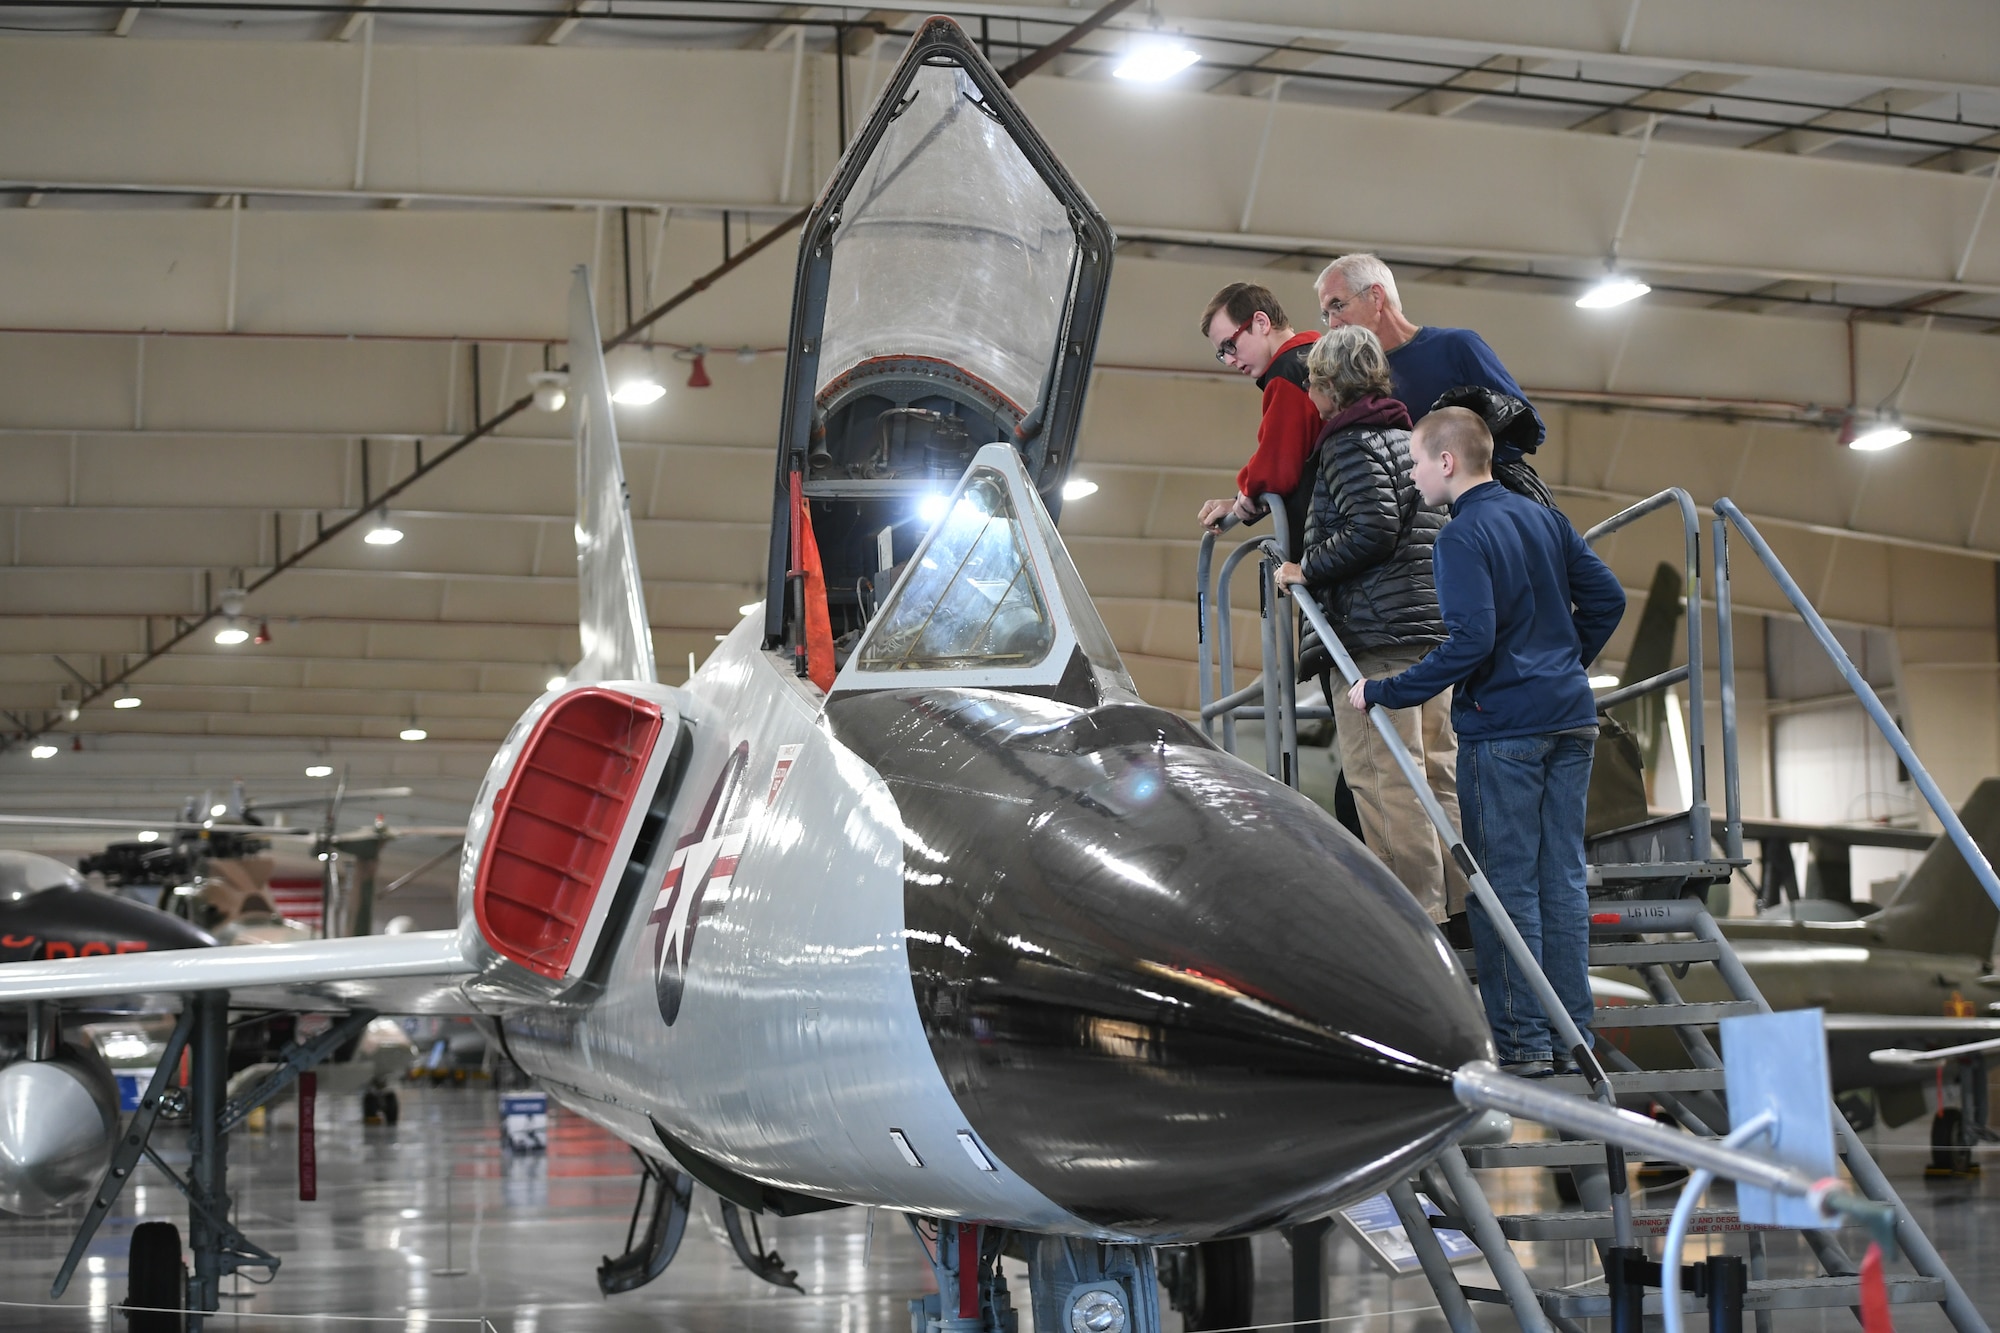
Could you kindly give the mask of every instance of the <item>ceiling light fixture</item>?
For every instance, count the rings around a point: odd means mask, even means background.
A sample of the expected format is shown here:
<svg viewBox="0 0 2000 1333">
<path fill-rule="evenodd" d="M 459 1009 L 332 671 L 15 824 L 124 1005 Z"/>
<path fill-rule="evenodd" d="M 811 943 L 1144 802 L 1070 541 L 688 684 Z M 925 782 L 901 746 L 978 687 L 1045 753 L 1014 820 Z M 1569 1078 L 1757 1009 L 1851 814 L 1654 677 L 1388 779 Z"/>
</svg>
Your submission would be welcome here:
<svg viewBox="0 0 2000 1333">
<path fill-rule="evenodd" d="M 1577 298 L 1575 306 L 1585 309 L 1607 309 L 1623 305 L 1646 295 L 1652 290 L 1648 284 L 1628 276 L 1609 274 Z"/>
<path fill-rule="evenodd" d="M 1588 679 L 1588 686 L 1593 689 L 1606 689 L 1615 687 L 1620 684 L 1620 679 L 1617 675 L 1607 674 L 1591 675 Z"/>
<path fill-rule="evenodd" d="M 155 830 L 142 830 L 137 833 L 137 841 L 144 843 L 152 843 L 158 841 L 160 834 Z"/>
<path fill-rule="evenodd" d="M 330 765 L 317 764 L 308 766 L 305 770 L 305 776 L 312 778 L 324 778 L 332 776 L 333 770 Z"/>
<path fill-rule="evenodd" d="M 549 692 L 553 692 L 561 689 L 567 684 L 566 675 L 557 675 L 550 678 L 546 683 L 545 690 Z"/>
<path fill-rule="evenodd" d="M 30 752 L 32 758 L 39 760 L 46 759 L 56 756 L 59 747 L 49 744 L 33 746 Z"/>
<path fill-rule="evenodd" d="M 667 391 L 655 372 L 651 355 L 643 348 L 629 344 L 613 350 L 607 360 L 607 374 L 612 386 L 611 400 L 621 405 L 646 406 L 658 401 Z"/>
<path fill-rule="evenodd" d="M 1128 51 L 1112 72 L 1114 77 L 1130 82 L 1157 83 L 1170 79 L 1201 59 L 1199 53 L 1177 40 L 1154 34 L 1138 40 Z"/>
<path fill-rule="evenodd" d="M 945 514 L 949 497 L 938 493 L 931 493 L 924 496 L 918 504 L 918 517 L 926 523 L 934 523 Z"/>
<path fill-rule="evenodd" d="M 1068 501 L 1079 500 L 1096 493 L 1099 489 L 1098 483 L 1080 478 L 1073 478 L 1065 483 L 1062 489 L 1062 497 Z"/>
<path fill-rule="evenodd" d="M 218 645 L 229 646 L 239 645 L 250 639 L 250 633 L 239 624 L 243 611 L 246 592 L 240 585 L 234 584 L 221 593 L 220 606 L 227 623 L 214 635 L 214 640 Z"/>
<path fill-rule="evenodd" d="M 535 407 L 544 412 L 559 412 L 567 403 L 568 376 L 565 372 L 546 370 L 531 373 L 528 378 Z"/>
<path fill-rule="evenodd" d="M 132 709 L 140 707 L 142 703 L 141 698 L 135 695 L 122 694 L 113 701 L 114 708 L 121 709 Z"/>
<path fill-rule="evenodd" d="M 755 601 L 739 607 L 739 615 L 746 616 L 752 615 L 762 609 L 763 605 L 763 601 Z"/>
<path fill-rule="evenodd" d="M 390 521 L 389 513 L 386 506 L 379 511 L 376 525 L 365 534 L 364 541 L 368 544 L 380 546 L 393 545 L 403 540 L 404 532 Z"/>
<path fill-rule="evenodd" d="M 228 808 L 226 803 L 216 803 L 211 806 L 209 813 L 211 817 L 218 818 L 226 814 Z"/>
<path fill-rule="evenodd" d="M 1879 452 L 1903 444 L 1912 438 L 1912 433 L 1893 418 L 1885 418 L 1863 427 L 1851 417 L 1846 425 L 1847 447 L 1858 452 Z"/>
<path fill-rule="evenodd" d="M 400 739 L 409 742 L 417 742 L 427 739 L 428 732 L 421 727 L 411 726 L 400 731 L 399 735 Z"/>
</svg>

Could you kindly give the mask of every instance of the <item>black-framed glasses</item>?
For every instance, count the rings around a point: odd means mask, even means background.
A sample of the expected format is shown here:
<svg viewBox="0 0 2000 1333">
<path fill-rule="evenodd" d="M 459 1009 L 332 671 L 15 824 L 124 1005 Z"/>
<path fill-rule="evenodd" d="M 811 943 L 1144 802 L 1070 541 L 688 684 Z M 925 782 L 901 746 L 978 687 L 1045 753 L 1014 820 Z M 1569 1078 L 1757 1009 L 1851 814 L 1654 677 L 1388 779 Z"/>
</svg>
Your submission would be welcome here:
<svg viewBox="0 0 2000 1333">
<path fill-rule="evenodd" d="M 1371 284 L 1358 292 L 1353 293 L 1345 299 L 1328 299 L 1322 307 L 1323 320 L 1330 328 L 1334 316 L 1341 313 L 1361 298 L 1376 285 Z"/>
<path fill-rule="evenodd" d="M 1252 317 L 1238 325 L 1231 335 L 1216 346 L 1215 353 L 1217 361 L 1226 364 L 1237 355 L 1237 342 L 1243 332 L 1247 330 L 1255 317 L 1254 312 Z"/>
</svg>

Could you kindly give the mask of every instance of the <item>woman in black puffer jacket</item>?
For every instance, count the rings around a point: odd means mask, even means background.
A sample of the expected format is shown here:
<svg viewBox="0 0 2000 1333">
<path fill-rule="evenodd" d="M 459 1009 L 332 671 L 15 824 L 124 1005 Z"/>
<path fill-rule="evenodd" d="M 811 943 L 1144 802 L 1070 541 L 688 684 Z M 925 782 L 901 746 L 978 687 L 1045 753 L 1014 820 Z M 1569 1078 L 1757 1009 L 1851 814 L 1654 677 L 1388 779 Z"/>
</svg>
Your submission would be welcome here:
<svg viewBox="0 0 2000 1333">
<path fill-rule="evenodd" d="M 1314 344 L 1307 358 L 1308 390 L 1326 420 L 1313 459 L 1315 478 L 1300 561 L 1280 567 L 1279 584 L 1306 586 L 1366 678 L 1390 675 L 1411 666 L 1447 637 L 1436 595 L 1430 554 L 1447 515 L 1424 505 L 1411 476 L 1410 419 L 1404 405 L 1391 397 L 1387 359 L 1373 333 L 1361 327 L 1338 327 Z M 1464 889 L 1417 798 L 1367 717 L 1348 707 L 1342 689 L 1330 691 L 1344 774 L 1355 799 L 1365 842 L 1438 922 L 1462 903 Z M 1390 714 L 1447 812 L 1456 818 L 1456 751 L 1448 693 L 1421 706 Z M 1326 673 L 1331 657 L 1310 633 L 1301 653 L 1301 678 Z"/>
</svg>

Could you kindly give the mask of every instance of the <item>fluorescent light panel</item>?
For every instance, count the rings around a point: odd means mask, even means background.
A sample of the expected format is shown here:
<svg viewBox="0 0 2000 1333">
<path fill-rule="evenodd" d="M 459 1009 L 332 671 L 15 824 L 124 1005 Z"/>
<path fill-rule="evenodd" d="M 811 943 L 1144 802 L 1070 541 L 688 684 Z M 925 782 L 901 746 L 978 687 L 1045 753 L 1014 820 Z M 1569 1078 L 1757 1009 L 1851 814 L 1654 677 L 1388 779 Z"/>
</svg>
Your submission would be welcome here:
<svg viewBox="0 0 2000 1333">
<path fill-rule="evenodd" d="M 1649 293 L 1651 289 L 1649 285 L 1635 279 L 1613 275 L 1604 279 L 1580 296 L 1575 303 L 1577 307 L 1587 309 L 1603 309 L 1616 307 L 1637 299 Z"/>
<path fill-rule="evenodd" d="M 1173 77 L 1200 60 L 1199 53 L 1180 42 L 1159 38 L 1148 38 L 1134 45 L 1113 70 L 1114 77 L 1131 82 L 1153 83 L 1162 82 Z"/>
<path fill-rule="evenodd" d="M 1880 423 L 1862 432 L 1849 441 L 1849 448 L 1863 452 L 1875 452 L 1885 450 L 1904 443 L 1912 438 L 1911 432 L 1893 423 Z"/>
</svg>

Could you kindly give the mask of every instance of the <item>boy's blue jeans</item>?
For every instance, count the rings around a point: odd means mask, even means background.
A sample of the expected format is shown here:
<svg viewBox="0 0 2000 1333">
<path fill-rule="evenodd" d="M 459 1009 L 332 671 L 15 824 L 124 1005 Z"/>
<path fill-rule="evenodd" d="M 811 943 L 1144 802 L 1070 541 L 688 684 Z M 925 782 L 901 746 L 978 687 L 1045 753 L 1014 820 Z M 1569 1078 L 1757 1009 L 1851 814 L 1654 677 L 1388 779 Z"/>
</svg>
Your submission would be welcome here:
<svg viewBox="0 0 2000 1333">
<path fill-rule="evenodd" d="M 1595 741 L 1588 733 L 1556 733 L 1481 741 L 1461 738 L 1458 756 L 1459 801 L 1464 841 L 1580 1031 L 1590 1040 L 1593 1004 L 1588 982 L 1588 907 L 1584 845 L 1586 805 Z M 1570 1057 L 1566 1044 L 1554 1033 L 1534 995 L 1475 897 L 1469 908 L 1481 994 L 1502 1063 Z"/>
</svg>

